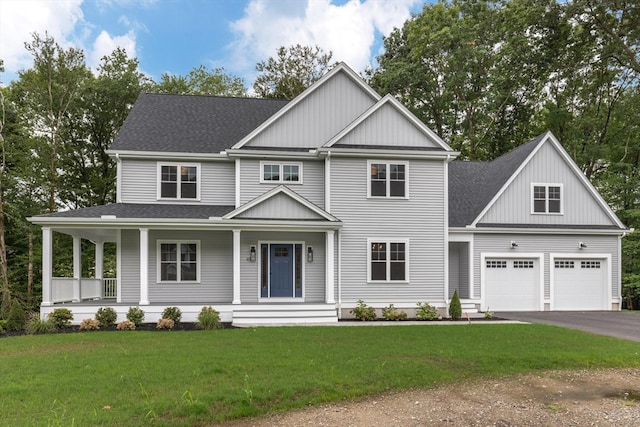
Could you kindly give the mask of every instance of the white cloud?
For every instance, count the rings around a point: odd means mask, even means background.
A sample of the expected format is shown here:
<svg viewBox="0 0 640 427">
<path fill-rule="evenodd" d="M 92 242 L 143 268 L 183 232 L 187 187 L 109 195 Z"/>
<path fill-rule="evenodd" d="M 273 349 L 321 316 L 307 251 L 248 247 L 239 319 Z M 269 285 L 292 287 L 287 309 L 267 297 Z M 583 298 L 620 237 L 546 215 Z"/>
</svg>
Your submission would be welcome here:
<svg viewBox="0 0 640 427">
<path fill-rule="evenodd" d="M 274 56 L 278 47 L 298 44 L 311 46 L 318 45 L 326 52 L 333 51 L 333 60 L 345 62 L 355 70 L 361 72 L 371 63 L 371 50 L 374 44 L 376 31 L 386 35 L 395 27 L 401 27 L 411 15 L 410 8 L 420 0 L 351 0 L 341 5 L 332 4 L 331 0 L 282 1 L 274 0 L 251 0 L 246 8 L 244 17 L 230 24 L 230 28 L 236 35 L 236 40 L 228 47 L 231 51 L 233 68 L 246 70 L 254 67 L 256 62 Z"/>
<path fill-rule="evenodd" d="M 134 31 L 130 30 L 127 34 L 120 36 L 113 37 L 103 30 L 95 40 L 89 55 L 87 57 L 87 65 L 96 71 L 102 57 L 110 55 L 117 47 L 123 48 L 126 52 L 128 57 L 132 58 L 137 56 L 136 51 L 136 37 Z"/>
</svg>

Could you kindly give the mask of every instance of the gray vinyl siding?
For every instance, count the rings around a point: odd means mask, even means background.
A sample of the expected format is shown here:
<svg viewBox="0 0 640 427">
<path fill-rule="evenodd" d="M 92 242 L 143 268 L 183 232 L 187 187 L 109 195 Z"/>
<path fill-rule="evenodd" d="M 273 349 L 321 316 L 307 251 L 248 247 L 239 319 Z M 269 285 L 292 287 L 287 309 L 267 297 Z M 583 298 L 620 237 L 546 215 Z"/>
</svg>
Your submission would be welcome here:
<svg viewBox="0 0 640 427">
<path fill-rule="evenodd" d="M 422 301 L 435 302 L 444 300 L 445 249 L 445 166 L 442 161 L 428 160 L 410 160 L 409 165 L 409 199 L 367 199 L 367 182 L 369 175 L 366 159 L 332 157 L 331 162 L 331 213 L 343 221 L 344 225 L 340 231 L 342 260 L 340 269 L 342 282 L 342 302 L 353 303 L 362 298 L 367 303 L 413 302 Z M 367 271 L 368 239 L 409 240 L 409 283 L 368 283 Z"/>
<path fill-rule="evenodd" d="M 320 208 L 324 208 L 324 161 L 303 161 L 302 164 L 302 184 L 286 184 L 288 188 L 300 195 Z M 261 173 L 260 160 L 246 159 L 240 160 L 240 201 L 241 205 L 246 203 L 282 184 L 283 183 L 260 183 Z M 273 163 L 301 163 L 294 160 L 273 160 Z"/>
<path fill-rule="evenodd" d="M 238 218 L 256 218 L 279 219 L 300 219 L 307 220 L 311 219 L 318 220 L 324 219 L 320 215 L 309 209 L 287 195 L 283 194 L 278 194 L 250 209 L 238 216 Z"/>
<path fill-rule="evenodd" d="M 309 263 L 303 255 L 303 275 L 304 279 L 303 288 L 304 301 L 308 303 L 325 302 L 325 233 L 288 233 L 287 232 L 241 232 L 241 303 L 257 303 L 259 298 L 260 286 L 259 274 L 260 264 L 260 248 L 259 243 L 272 243 L 276 242 L 289 243 L 304 243 L 303 253 L 308 245 L 313 247 L 313 262 Z M 258 252 L 258 258 L 255 263 L 247 260 L 251 245 L 256 245 Z"/>
<path fill-rule="evenodd" d="M 544 253 L 544 297 L 547 301 L 550 296 L 550 274 L 549 265 L 550 253 L 562 253 L 583 255 L 594 254 L 611 254 L 612 292 L 612 298 L 620 297 L 620 277 L 618 269 L 618 265 L 620 254 L 619 236 L 573 235 L 551 235 L 493 234 L 476 234 L 474 240 L 474 292 L 476 297 L 480 297 L 480 273 L 481 269 L 480 260 L 481 253 L 507 253 L 511 254 L 526 253 Z M 588 247 L 581 250 L 577 249 L 579 242 L 586 242 Z M 519 245 L 514 250 L 510 248 L 510 241 L 514 241 Z"/>
<path fill-rule="evenodd" d="M 338 73 L 303 99 L 292 109 L 287 112 L 249 142 L 249 146 L 306 147 L 311 148 L 320 147 L 359 116 L 376 102 L 372 97 L 344 73 Z"/>
<path fill-rule="evenodd" d="M 233 296 L 233 265 L 232 232 L 228 231 L 172 231 L 150 230 L 149 235 L 149 298 L 151 302 L 183 303 L 192 302 L 200 302 L 204 304 L 223 303 L 231 303 Z M 157 253 L 157 240 L 200 241 L 200 283 L 159 283 L 157 275 L 158 258 Z"/>
<path fill-rule="evenodd" d="M 121 290 L 121 301 L 124 303 L 138 304 L 140 300 L 140 269 L 139 230 L 135 229 L 123 229 L 121 232 L 120 250 L 121 256 L 120 276 Z"/>
<path fill-rule="evenodd" d="M 544 144 L 541 148 L 482 219 L 480 223 L 508 223 L 545 224 L 557 224 L 610 225 L 615 224 L 608 216 L 605 211 L 558 153 L 552 144 Z M 562 184 L 562 196 L 563 214 L 532 214 L 532 183 L 543 184 Z"/>
<path fill-rule="evenodd" d="M 391 104 L 387 103 L 369 117 L 362 123 L 342 138 L 336 145 L 345 144 L 349 145 L 352 144 L 381 145 L 385 146 L 394 145 L 424 147 L 441 147 L 437 143 L 426 136 L 417 126 L 413 125 L 394 107 Z"/>
<path fill-rule="evenodd" d="M 124 159 L 122 163 L 121 176 L 121 199 L 123 203 L 151 203 L 166 202 L 157 200 L 158 170 L 158 161 L 150 160 Z M 235 186 L 234 182 L 235 174 L 234 163 L 230 161 L 202 162 L 188 162 L 183 163 L 199 163 L 201 180 L 200 187 L 201 196 L 200 201 L 181 200 L 176 202 L 170 201 L 168 203 L 196 203 L 220 205 L 235 205 Z M 166 160 L 171 163 L 171 158 Z"/>
<path fill-rule="evenodd" d="M 469 256 L 468 243 L 464 242 L 451 242 L 449 245 L 449 297 L 452 297 L 454 290 L 458 289 L 458 294 L 460 298 L 469 298 Z"/>
</svg>

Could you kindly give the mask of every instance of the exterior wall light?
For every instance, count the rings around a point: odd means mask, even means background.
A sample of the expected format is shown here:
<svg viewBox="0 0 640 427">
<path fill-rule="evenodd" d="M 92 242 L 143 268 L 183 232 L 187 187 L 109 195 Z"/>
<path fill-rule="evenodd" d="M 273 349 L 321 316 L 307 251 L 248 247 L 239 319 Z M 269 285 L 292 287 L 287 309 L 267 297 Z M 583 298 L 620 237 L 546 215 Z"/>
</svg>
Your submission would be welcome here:
<svg viewBox="0 0 640 427">
<path fill-rule="evenodd" d="M 254 245 L 253 244 L 250 248 L 249 258 L 247 260 L 251 262 L 256 262 L 256 246 Z"/>
<path fill-rule="evenodd" d="M 511 241 L 510 244 L 510 248 L 513 249 L 517 248 L 518 246 L 518 245 L 515 241 Z"/>
<path fill-rule="evenodd" d="M 313 248 L 310 246 L 308 246 L 307 249 L 307 262 L 311 263 L 312 261 L 313 263 Z"/>
<path fill-rule="evenodd" d="M 587 248 L 587 245 L 585 243 L 581 242 L 580 241 L 578 246 L 580 250 L 581 249 Z"/>
</svg>

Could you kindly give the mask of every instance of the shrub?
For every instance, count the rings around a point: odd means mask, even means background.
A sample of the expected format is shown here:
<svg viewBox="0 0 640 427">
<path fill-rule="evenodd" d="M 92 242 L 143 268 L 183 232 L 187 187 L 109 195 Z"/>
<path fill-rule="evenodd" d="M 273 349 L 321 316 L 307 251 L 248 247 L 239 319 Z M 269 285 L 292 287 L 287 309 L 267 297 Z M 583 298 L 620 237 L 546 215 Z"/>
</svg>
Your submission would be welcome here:
<svg viewBox="0 0 640 427">
<path fill-rule="evenodd" d="M 5 332 L 6 326 L 6 320 L 0 320 L 0 335 L 1 335 Z"/>
<path fill-rule="evenodd" d="M 174 320 L 169 318 L 162 318 L 158 320 L 156 328 L 159 329 L 169 329 L 169 330 L 174 328 L 175 324 Z"/>
<path fill-rule="evenodd" d="M 57 328 L 51 315 L 46 319 L 42 319 L 39 313 L 33 313 L 28 319 L 25 326 L 26 332 L 29 334 L 46 334 L 54 332 Z"/>
<path fill-rule="evenodd" d="M 406 320 L 407 316 L 406 312 L 398 310 L 393 304 L 390 304 L 389 306 L 382 309 L 382 313 L 383 317 L 387 320 L 396 320 L 394 321 L 402 320 Z"/>
<path fill-rule="evenodd" d="M 622 295 L 623 305 L 625 309 L 632 310 L 636 310 L 640 309 L 640 275 L 636 274 L 624 274 L 622 280 Z"/>
<path fill-rule="evenodd" d="M 74 319 L 71 310 L 64 308 L 57 308 L 48 314 L 48 317 L 52 322 L 55 327 L 59 329 L 66 328 L 70 326 L 70 321 Z"/>
<path fill-rule="evenodd" d="M 423 303 L 417 302 L 416 317 L 420 320 L 430 320 L 430 321 L 438 319 L 439 315 L 435 307 L 432 306 L 426 302 Z"/>
<path fill-rule="evenodd" d="M 177 307 L 168 307 L 166 308 L 165 308 L 162 314 L 162 318 L 165 319 L 169 319 L 173 320 L 174 324 L 178 324 L 180 322 L 181 318 L 181 310 Z"/>
<path fill-rule="evenodd" d="M 95 319 L 99 322 L 100 326 L 106 327 L 113 326 L 117 319 L 117 313 L 114 308 L 108 307 L 100 307 L 95 315 Z"/>
<path fill-rule="evenodd" d="M 484 312 L 484 318 L 487 319 L 493 319 L 493 312 L 489 311 L 489 309 L 486 309 L 488 310 Z"/>
<path fill-rule="evenodd" d="M 100 329 L 100 324 L 98 320 L 90 318 L 86 318 L 88 319 L 83 319 L 80 324 L 79 327 L 80 330 L 96 330 Z"/>
<path fill-rule="evenodd" d="M 116 325 L 116 329 L 119 330 L 135 330 L 136 328 L 136 323 L 130 320 L 123 320 Z"/>
<path fill-rule="evenodd" d="M 198 321 L 196 324 L 196 328 L 208 330 L 221 328 L 220 313 L 214 309 L 210 306 L 208 307 L 203 307 L 197 317 Z"/>
<path fill-rule="evenodd" d="M 4 329 L 11 331 L 17 331 L 25 329 L 26 315 L 24 310 L 21 304 L 14 300 L 11 305 Z"/>
<path fill-rule="evenodd" d="M 358 304 L 353 310 L 349 311 L 354 315 L 356 319 L 363 321 L 371 321 L 376 319 L 376 314 L 374 308 L 366 305 L 363 300 L 358 300 Z"/>
<path fill-rule="evenodd" d="M 460 320 L 462 316 L 462 312 L 461 303 L 458 295 L 457 290 L 455 290 L 449 306 L 449 315 L 452 320 Z"/>
<path fill-rule="evenodd" d="M 144 311 L 138 307 L 130 307 L 126 315 L 126 318 L 137 326 L 141 324 L 144 319 L 145 315 Z"/>
</svg>

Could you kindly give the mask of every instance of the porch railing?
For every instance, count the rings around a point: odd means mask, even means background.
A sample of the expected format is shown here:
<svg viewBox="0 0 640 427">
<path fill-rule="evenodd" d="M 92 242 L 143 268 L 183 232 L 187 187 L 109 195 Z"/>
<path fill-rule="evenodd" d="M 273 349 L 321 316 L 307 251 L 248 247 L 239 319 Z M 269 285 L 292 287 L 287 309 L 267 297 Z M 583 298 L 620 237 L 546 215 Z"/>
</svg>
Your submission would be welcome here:
<svg viewBox="0 0 640 427">
<path fill-rule="evenodd" d="M 89 278 L 83 278 L 79 280 L 81 286 L 77 286 L 78 279 L 70 278 L 54 277 L 52 280 L 52 301 L 53 303 L 95 299 L 117 299 L 117 278 L 112 278 L 97 279 Z"/>
<path fill-rule="evenodd" d="M 103 298 L 106 299 L 116 299 L 117 297 L 117 278 L 103 278 L 103 286 L 104 294 Z"/>
</svg>

